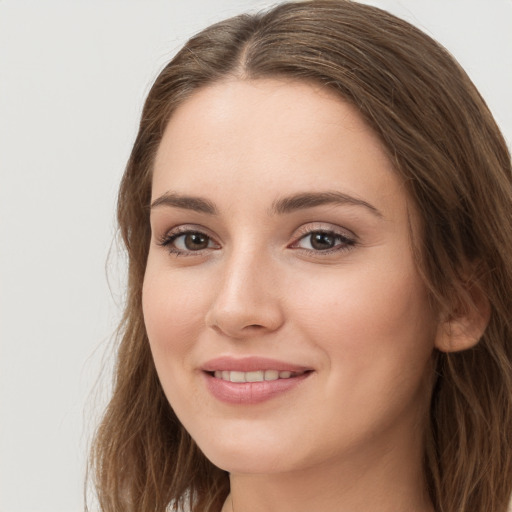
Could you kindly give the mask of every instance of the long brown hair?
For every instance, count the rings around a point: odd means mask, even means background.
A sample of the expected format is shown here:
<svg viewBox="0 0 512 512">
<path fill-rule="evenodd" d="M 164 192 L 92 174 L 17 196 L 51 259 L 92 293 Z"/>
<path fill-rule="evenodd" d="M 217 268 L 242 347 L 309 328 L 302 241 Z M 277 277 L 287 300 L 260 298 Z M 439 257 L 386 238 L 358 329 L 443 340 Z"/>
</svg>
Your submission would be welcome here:
<svg viewBox="0 0 512 512">
<path fill-rule="evenodd" d="M 472 307 L 469 288 L 476 285 L 490 302 L 491 314 L 487 329 L 476 347 L 459 353 L 436 353 L 436 382 L 431 399 L 430 422 L 426 427 L 424 464 L 429 493 L 437 512 L 505 512 L 512 486 L 512 187 L 511 162 L 507 147 L 487 107 L 468 77 L 445 49 L 413 26 L 379 9 L 344 0 L 315 0 L 282 4 L 263 14 L 238 16 L 212 26 L 191 39 L 162 71 L 146 99 L 139 130 L 120 188 L 118 203 L 118 222 L 129 260 L 127 305 L 121 325 L 113 395 L 95 438 L 91 461 L 100 506 L 103 512 L 177 510 L 186 505 L 194 511 L 219 511 L 229 490 L 228 475 L 206 459 L 177 419 L 160 386 L 150 352 L 142 315 L 141 292 L 150 239 L 149 210 L 153 159 L 172 111 L 198 89 L 230 76 L 242 79 L 283 76 L 297 80 L 313 81 L 337 92 L 342 100 L 353 103 L 380 138 L 419 213 L 422 233 L 414 241 L 418 265 L 436 308 L 450 315 Z"/>
</svg>

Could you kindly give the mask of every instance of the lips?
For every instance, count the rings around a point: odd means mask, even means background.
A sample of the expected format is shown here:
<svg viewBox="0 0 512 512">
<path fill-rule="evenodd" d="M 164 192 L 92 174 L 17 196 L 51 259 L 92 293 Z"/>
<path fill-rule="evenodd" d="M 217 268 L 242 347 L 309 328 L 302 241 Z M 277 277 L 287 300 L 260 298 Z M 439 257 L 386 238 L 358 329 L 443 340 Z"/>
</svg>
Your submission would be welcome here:
<svg viewBox="0 0 512 512">
<path fill-rule="evenodd" d="M 285 372 L 300 373 L 313 369 L 308 367 L 291 363 L 268 358 L 258 357 L 250 357 L 238 358 L 226 356 L 213 359 L 209 361 L 202 366 L 202 370 L 207 372 L 224 371 L 232 371 L 247 372 L 273 370 L 280 372 Z"/>
<path fill-rule="evenodd" d="M 272 359 L 256 357 L 242 358 L 222 357 L 207 362 L 201 368 L 205 377 L 207 388 L 215 398 L 225 403 L 243 405 L 257 404 L 271 399 L 291 390 L 306 379 L 313 372 L 312 368 Z"/>
</svg>

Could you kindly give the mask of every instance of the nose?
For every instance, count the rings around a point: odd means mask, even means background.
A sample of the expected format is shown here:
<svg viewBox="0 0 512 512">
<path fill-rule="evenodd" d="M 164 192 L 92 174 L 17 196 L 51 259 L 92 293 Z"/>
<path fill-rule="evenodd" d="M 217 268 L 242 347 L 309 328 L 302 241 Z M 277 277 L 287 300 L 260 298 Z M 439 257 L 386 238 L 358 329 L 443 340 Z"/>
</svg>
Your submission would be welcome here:
<svg viewBox="0 0 512 512">
<path fill-rule="evenodd" d="M 211 328 L 233 339 L 240 339 L 267 334 L 278 330 L 284 322 L 284 317 L 281 305 L 280 294 L 275 277 L 276 272 L 271 262 L 260 257 L 252 257 L 245 252 L 238 255 L 233 254 L 222 270 L 212 302 L 206 316 L 206 325 Z"/>
</svg>

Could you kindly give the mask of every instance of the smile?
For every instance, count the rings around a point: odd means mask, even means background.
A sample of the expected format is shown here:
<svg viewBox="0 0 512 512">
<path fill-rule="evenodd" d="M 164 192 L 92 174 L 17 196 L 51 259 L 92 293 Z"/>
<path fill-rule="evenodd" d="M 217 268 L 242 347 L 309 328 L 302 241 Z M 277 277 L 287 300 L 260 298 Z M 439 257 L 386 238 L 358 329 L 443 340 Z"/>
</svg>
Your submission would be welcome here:
<svg viewBox="0 0 512 512">
<path fill-rule="evenodd" d="M 200 368 L 207 389 L 215 399 L 228 404 L 240 406 L 254 405 L 271 400 L 290 392 L 297 387 L 302 387 L 302 383 L 315 373 L 314 368 L 290 362 L 256 356 L 237 357 L 227 356 L 221 356 L 204 363 Z"/>
<path fill-rule="evenodd" d="M 261 370 L 244 372 L 242 371 L 222 371 L 218 370 L 212 373 L 215 378 L 235 383 L 249 383 L 269 381 L 275 381 L 279 379 L 288 379 L 300 376 L 306 372 L 277 371 L 279 370 Z"/>
</svg>

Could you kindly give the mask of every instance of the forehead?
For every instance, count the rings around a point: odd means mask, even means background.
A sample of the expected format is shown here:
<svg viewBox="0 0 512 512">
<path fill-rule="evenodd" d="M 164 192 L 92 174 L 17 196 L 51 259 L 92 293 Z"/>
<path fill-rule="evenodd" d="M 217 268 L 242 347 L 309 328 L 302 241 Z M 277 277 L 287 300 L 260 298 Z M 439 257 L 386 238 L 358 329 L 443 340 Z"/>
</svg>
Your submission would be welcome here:
<svg viewBox="0 0 512 512">
<path fill-rule="evenodd" d="M 243 80 L 232 79 L 214 84 L 197 91 L 174 112 L 166 129 L 155 160 L 153 183 L 153 199 L 170 190 L 180 193 L 202 192 L 228 199 L 232 202 L 249 198 L 265 197 L 272 202 L 278 195 L 335 189 L 362 199 L 397 204 L 397 200 L 405 205 L 406 195 L 379 138 L 365 122 L 355 107 L 343 101 L 333 92 L 321 86 L 305 82 L 273 79 Z"/>
</svg>

